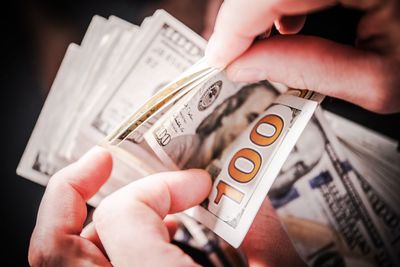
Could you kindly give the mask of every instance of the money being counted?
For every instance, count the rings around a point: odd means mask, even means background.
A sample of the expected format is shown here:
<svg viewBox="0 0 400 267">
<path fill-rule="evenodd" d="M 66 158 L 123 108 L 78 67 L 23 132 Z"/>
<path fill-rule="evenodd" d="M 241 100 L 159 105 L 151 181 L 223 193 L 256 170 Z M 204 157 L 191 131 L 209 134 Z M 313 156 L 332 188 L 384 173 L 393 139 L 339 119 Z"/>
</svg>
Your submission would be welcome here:
<svg viewBox="0 0 400 267">
<path fill-rule="evenodd" d="M 163 10 L 158 10 L 139 27 L 112 16 L 107 19 L 98 16 L 94 17 L 80 46 L 75 44 L 70 45 L 36 126 L 19 165 L 17 172 L 22 176 L 44 185 L 57 170 L 76 160 L 90 148 L 103 140 L 113 128 L 139 108 L 158 91 L 198 61 L 202 57 L 206 41 Z M 135 144 L 130 144 L 135 147 L 136 155 L 128 160 L 124 157 L 114 158 L 114 168 L 110 179 L 89 202 L 95 206 L 103 197 L 125 184 L 149 174 L 165 169 L 158 160 Z"/>
<path fill-rule="evenodd" d="M 323 96 L 306 90 L 288 89 L 284 86 L 266 81 L 249 84 L 232 83 L 221 69 L 210 68 L 202 58 L 206 41 L 161 9 L 137 26 L 112 16 L 108 18 L 94 17 L 80 45 L 70 44 L 17 170 L 18 174 L 44 186 L 55 172 L 76 160 L 92 146 L 101 143 L 113 154 L 113 171 L 109 180 L 88 203 L 95 206 L 106 196 L 126 184 L 158 171 L 194 168 L 207 169 L 213 178 L 212 192 L 201 205 L 187 212 L 203 224 L 189 222 L 188 216 L 178 216 L 185 226 L 177 232 L 184 242 L 195 243 L 213 259 L 224 254 L 214 241 L 220 240 L 213 231 L 237 247 L 245 235 L 267 193 L 296 248 L 305 261 L 311 266 L 398 266 L 400 251 L 400 211 L 399 204 L 400 176 L 398 143 L 392 140 L 330 113 L 320 112 L 308 122 Z M 242 266 L 222 257 L 214 266 Z M 199 227 L 205 230 L 204 225 L 212 230 L 199 234 Z M 307 123 L 307 127 L 299 140 L 298 139 Z"/>
<path fill-rule="evenodd" d="M 194 209 L 193 214 L 200 221 L 212 229 L 235 247 L 239 247 L 267 193 L 285 160 L 308 121 L 311 117 L 317 105 L 315 101 L 302 99 L 294 96 L 282 95 L 245 130 L 223 153 L 221 159 L 213 162 L 209 169 L 214 177 L 212 190 L 206 202 L 201 206 Z"/>
<path fill-rule="evenodd" d="M 275 99 L 278 92 L 273 86 L 265 82 L 246 86 L 235 84 L 226 79 L 223 71 L 196 87 L 176 103 L 144 136 L 147 143 L 162 162 L 171 169 L 196 168 L 207 168 L 214 179 L 211 192 L 206 202 L 192 211 L 192 215 L 235 247 L 240 245 L 269 189 L 284 162 L 323 96 L 307 91 L 291 90 Z"/>
</svg>

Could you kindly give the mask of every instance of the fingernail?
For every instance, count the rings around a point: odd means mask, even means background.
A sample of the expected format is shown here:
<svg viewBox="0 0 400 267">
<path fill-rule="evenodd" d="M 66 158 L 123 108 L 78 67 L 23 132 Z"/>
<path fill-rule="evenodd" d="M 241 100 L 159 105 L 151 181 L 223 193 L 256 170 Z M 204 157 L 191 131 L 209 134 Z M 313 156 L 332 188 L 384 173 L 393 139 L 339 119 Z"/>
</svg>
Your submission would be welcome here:
<svg viewBox="0 0 400 267">
<path fill-rule="evenodd" d="M 209 66 L 219 68 L 224 68 L 226 65 L 223 60 L 223 49 L 215 34 L 213 34 L 210 38 L 205 51 L 205 58 Z"/>
<path fill-rule="evenodd" d="M 232 81 L 239 82 L 249 82 L 258 81 L 266 79 L 266 75 L 262 70 L 254 68 L 242 68 L 244 69 L 240 69 L 228 70 L 228 76 Z"/>
<path fill-rule="evenodd" d="M 282 27 L 282 26 L 279 19 L 277 20 L 275 20 L 274 23 L 275 28 L 280 32 Z"/>
</svg>

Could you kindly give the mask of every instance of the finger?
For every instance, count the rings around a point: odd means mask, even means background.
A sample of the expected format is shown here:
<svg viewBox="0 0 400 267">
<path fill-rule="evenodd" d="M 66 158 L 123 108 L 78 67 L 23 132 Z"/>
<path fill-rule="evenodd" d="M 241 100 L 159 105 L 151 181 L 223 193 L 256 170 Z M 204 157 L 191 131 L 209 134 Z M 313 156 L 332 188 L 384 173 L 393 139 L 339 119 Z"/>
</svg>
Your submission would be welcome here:
<svg viewBox="0 0 400 267">
<path fill-rule="evenodd" d="M 276 36 L 256 44 L 227 68 L 227 73 L 230 79 L 237 81 L 252 81 L 265 79 L 286 84 L 290 87 L 302 89 L 310 89 L 326 95 L 340 98 L 377 112 L 393 112 L 399 109 L 399 90 L 395 90 L 396 78 L 390 64 L 383 58 L 377 55 L 316 37 L 292 35 L 290 36 Z"/>
<path fill-rule="evenodd" d="M 36 237 L 40 236 L 47 237 L 53 233 L 78 234 L 81 232 L 86 216 L 86 202 L 91 196 L 95 194 L 102 184 L 106 181 L 110 174 L 112 166 L 112 160 L 110 154 L 104 149 L 99 147 L 95 147 L 88 152 L 78 161 L 63 169 L 54 175 L 50 180 L 40 206 L 35 231 Z"/>
<path fill-rule="evenodd" d="M 104 248 L 93 224 L 93 221 L 83 228 L 83 229 L 80 235 L 81 237 L 86 239 L 88 240 L 101 250 L 104 255 L 108 255 L 107 254 Z"/>
<path fill-rule="evenodd" d="M 399 32 L 400 24 L 399 16 L 400 14 L 400 6 L 398 1 L 385 1 L 385 5 L 367 12 L 361 19 L 358 25 L 357 34 L 357 47 L 373 51 L 392 58 L 399 62 L 400 54 L 400 30 Z"/>
<path fill-rule="evenodd" d="M 29 266 L 93 266 L 110 267 L 112 266 L 109 261 L 96 246 L 88 241 L 82 240 L 81 237 L 74 235 L 65 235 L 55 241 L 58 242 L 52 242 L 55 240 L 46 239 L 46 243 L 39 246 L 30 246 L 28 256 Z"/>
<path fill-rule="evenodd" d="M 277 30 L 282 34 L 296 34 L 302 29 L 304 25 L 306 20 L 306 16 L 302 15 L 297 15 L 299 16 L 284 16 L 281 18 L 277 20 L 275 20 L 274 24 Z"/>
<path fill-rule="evenodd" d="M 178 229 L 179 225 L 179 221 L 172 215 L 167 215 L 164 219 L 164 223 L 168 230 L 169 236 L 171 240 L 172 240 L 176 233 Z"/>
<path fill-rule="evenodd" d="M 243 242 L 242 247 L 248 259 L 250 267 L 255 266 L 259 267 L 266 266 L 306 266 L 306 265 L 295 250 L 291 242 L 281 224 L 278 217 L 269 200 L 270 199 L 266 199 L 260 209 Z"/>
<path fill-rule="evenodd" d="M 217 67 L 224 67 L 241 54 L 251 45 L 255 37 L 264 32 L 269 28 L 273 26 L 274 21 L 284 15 L 300 15 L 310 11 L 316 10 L 336 3 L 336 0 L 321 0 L 299 1 L 285 0 L 269 1 L 257 0 L 250 2 L 247 0 L 236 0 L 234 1 L 225 1 L 222 5 L 218 14 L 213 34 L 210 39 L 206 51 L 206 56 L 210 64 Z"/>
<path fill-rule="evenodd" d="M 211 181 L 207 172 L 200 170 L 189 170 L 187 171 L 160 173 L 137 181 L 117 191 L 102 201 L 94 213 L 93 220 L 98 234 L 113 264 L 117 266 L 176 266 L 178 262 L 184 266 L 194 266 L 193 260 L 178 248 L 169 243 L 170 239 L 168 231 L 163 221 L 167 214 L 179 212 L 198 204 L 208 195 L 211 185 Z"/>
<path fill-rule="evenodd" d="M 206 10 L 204 18 L 204 23 L 203 30 L 201 35 L 207 40 L 209 39 L 213 31 L 213 29 L 218 12 L 219 9 L 223 1 L 224 0 L 207 0 Z"/>
<path fill-rule="evenodd" d="M 382 0 L 362 0 L 364 1 L 356 0 L 339 0 L 340 3 L 347 7 L 362 9 L 364 10 L 371 9 L 375 8 L 383 4 L 385 4 L 390 1 Z"/>
<path fill-rule="evenodd" d="M 104 255 L 108 255 L 107 254 L 104 248 L 93 224 L 93 222 L 91 222 L 85 227 L 84 228 L 81 233 L 80 236 L 88 240 L 92 243 L 96 245 L 103 253 Z M 164 223 L 167 228 L 169 235 L 170 239 L 174 239 L 173 238 L 178 229 L 179 225 L 179 223 L 177 219 L 172 215 L 167 215 L 165 219 L 164 218 Z"/>
</svg>

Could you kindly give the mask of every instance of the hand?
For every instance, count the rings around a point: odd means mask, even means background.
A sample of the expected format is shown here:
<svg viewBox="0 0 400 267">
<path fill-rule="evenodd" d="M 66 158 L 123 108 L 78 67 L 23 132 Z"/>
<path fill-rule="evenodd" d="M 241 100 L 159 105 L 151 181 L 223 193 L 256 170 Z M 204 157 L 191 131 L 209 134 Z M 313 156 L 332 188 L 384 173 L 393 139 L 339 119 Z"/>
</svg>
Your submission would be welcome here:
<svg viewBox="0 0 400 267">
<path fill-rule="evenodd" d="M 33 233 L 29 250 L 29 262 L 31 266 L 112 266 L 157 266 L 197 266 L 192 259 L 176 246 L 170 243 L 174 225 L 165 220 L 166 214 L 178 212 L 198 204 L 208 195 L 211 185 L 211 180 L 205 171 L 199 170 L 159 173 L 132 183 L 115 192 L 103 200 L 93 214 L 93 222 L 83 228 L 86 217 L 86 202 L 100 187 L 107 179 L 111 171 L 112 163 L 110 154 L 102 148 L 94 148 L 77 162 L 63 169 L 52 177 L 48 185 L 39 210 L 36 226 Z M 267 200 L 260 210 L 243 244 L 243 248 L 247 255 L 251 266 L 299 266 L 303 263 L 292 246 L 268 200 Z"/>
<path fill-rule="evenodd" d="M 221 67 L 230 64 L 227 68 L 228 75 L 232 80 L 248 82 L 265 79 L 286 84 L 290 87 L 302 89 L 308 89 L 349 101 L 375 112 L 388 113 L 400 111 L 400 36 L 399 27 L 400 3 L 396 0 L 301 0 L 297 1 L 287 0 L 252 0 L 224 1 L 218 14 L 213 34 L 210 39 L 206 52 L 206 56 L 212 65 Z M 357 42 L 355 47 L 343 45 L 317 37 L 296 35 L 291 35 L 299 32 L 304 25 L 306 13 L 331 6 L 339 2 L 346 6 L 360 8 L 366 12 L 359 24 Z M 270 31 L 274 24 L 281 35 L 253 43 L 254 38 L 259 35 Z"/>
<path fill-rule="evenodd" d="M 298 254 L 282 226 L 278 216 L 271 204 L 268 198 L 267 198 L 262 205 L 241 246 L 247 257 L 248 261 L 250 267 L 280 267 L 284 266 L 299 267 L 303 267 L 307 266 Z"/>
<path fill-rule="evenodd" d="M 30 266 L 112 266 L 102 250 L 101 242 L 93 235 L 89 238 L 82 237 L 82 231 L 87 215 L 86 201 L 97 192 L 100 187 L 108 178 L 111 172 L 112 166 L 112 160 L 110 154 L 106 151 L 100 148 L 94 148 L 87 153 L 77 162 L 63 169 L 54 175 L 50 180 L 48 184 L 39 209 L 36 225 L 31 238 L 28 258 Z"/>
<path fill-rule="evenodd" d="M 36 225 L 31 240 L 28 259 L 31 266 L 195 266 L 194 262 L 177 247 L 169 243 L 170 239 L 167 226 L 163 221 L 164 217 L 169 213 L 178 212 L 198 204 L 207 196 L 211 185 L 209 175 L 205 171 L 195 170 L 176 172 L 160 173 L 132 183 L 117 191 L 103 200 L 95 211 L 92 223 L 83 228 L 87 216 L 86 201 L 95 194 L 111 173 L 112 161 L 110 154 L 100 147 L 96 147 L 83 156 L 79 161 L 65 168 L 53 176 L 50 180 L 40 206 Z"/>
</svg>

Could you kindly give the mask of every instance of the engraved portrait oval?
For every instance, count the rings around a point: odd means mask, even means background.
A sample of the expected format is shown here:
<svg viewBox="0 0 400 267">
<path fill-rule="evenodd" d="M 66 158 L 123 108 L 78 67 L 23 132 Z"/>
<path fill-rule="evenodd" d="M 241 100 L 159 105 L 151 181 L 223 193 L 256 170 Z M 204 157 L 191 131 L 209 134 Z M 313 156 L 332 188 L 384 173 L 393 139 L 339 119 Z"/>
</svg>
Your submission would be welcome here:
<svg viewBox="0 0 400 267">
<path fill-rule="evenodd" d="M 221 80 L 214 82 L 204 93 L 203 93 L 198 104 L 198 110 L 201 111 L 202 111 L 208 108 L 217 98 L 219 94 L 223 84 Z"/>
</svg>

